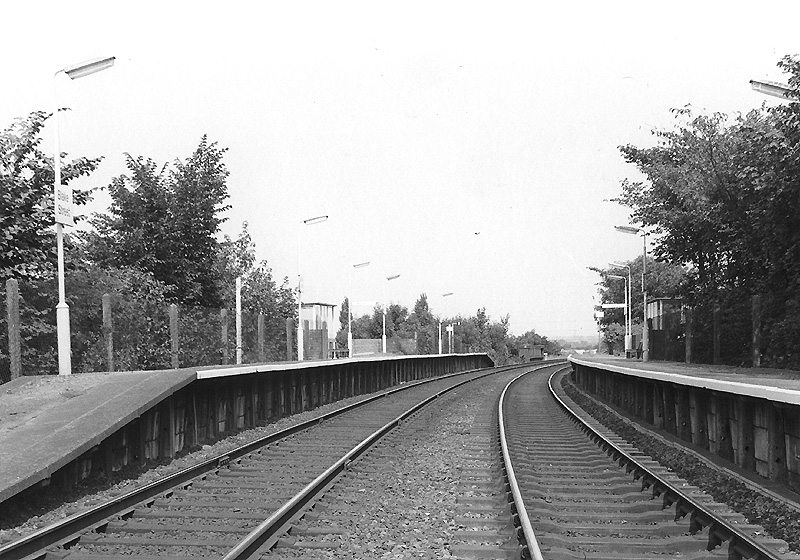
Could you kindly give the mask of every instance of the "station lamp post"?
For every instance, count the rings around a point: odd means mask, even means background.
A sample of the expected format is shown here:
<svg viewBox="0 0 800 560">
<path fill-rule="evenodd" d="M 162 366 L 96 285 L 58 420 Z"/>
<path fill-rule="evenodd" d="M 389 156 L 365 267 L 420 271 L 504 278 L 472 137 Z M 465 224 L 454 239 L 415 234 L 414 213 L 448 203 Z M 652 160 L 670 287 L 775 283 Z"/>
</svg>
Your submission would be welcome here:
<svg viewBox="0 0 800 560">
<path fill-rule="evenodd" d="M 630 226 L 614 226 L 614 229 L 620 232 L 633 235 L 637 235 L 641 233 L 643 238 L 642 284 L 643 304 L 643 318 L 642 341 L 642 361 L 649 361 L 649 334 L 646 279 L 647 261 L 647 232 L 642 228 L 638 228 Z"/>
<path fill-rule="evenodd" d="M 55 109 L 53 114 L 54 132 L 54 213 L 56 229 L 57 249 L 58 303 L 56 307 L 57 345 L 59 375 L 71 375 L 71 350 L 69 308 L 65 298 L 65 270 L 64 263 L 63 226 L 74 226 L 72 211 L 73 194 L 71 185 L 62 185 L 59 140 L 59 114 L 57 84 L 56 78 L 62 72 L 74 80 L 109 68 L 114 65 L 115 57 L 105 57 L 91 60 L 60 69 L 54 73 L 54 93 Z"/>
<path fill-rule="evenodd" d="M 352 318 L 352 307 L 353 303 L 352 298 L 352 293 L 348 295 L 348 341 L 347 345 L 348 349 L 348 357 L 353 357 L 353 351 Z M 366 262 L 357 263 L 352 265 L 354 270 L 369 266 L 370 261 L 364 261 Z M 350 283 L 352 286 L 352 273 L 351 271 L 350 279 Z M 352 288 L 347 291 L 352 292 Z"/>
<path fill-rule="evenodd" d="M 383 309 L 383 314 L 382 337 L 382 353 L 386 354 L 387 350 L 386 323 L 386 313 L 387 309 L 386 294 L 386 287 L 384 284 L 383 303 L 382 307 Z M 400 274 L 395 274 L 386 277 L 387 283 L 400 277 Z"/>
<path fill-rule="evenodd" d="M 633 318 L 632 313 L 632 295 L 631 270 L 630 266 L 622 263 L 613 262 L 608 265 L 618 268 L 627 268 L 628 272 L 626 300 L 627 304 L 626 308 L 627 322 L 625 344 L 626 356 L 630 358 L 630 354 L 633 349 L 632 338 L 632 322 Z"/>
<path fill-rule="evenodd" d="M 304 348 L 302 316 L 302 293 L 303 287 L 301 265 L 302 242 L 299 238 L 298 243 L 298 310 L 297 333 L 298 361 L 304 361 Z M 301 228 L 302 233 L 302 226 L 308 226 L 322 223 L 328 219 L 329 215 L 321 215 L 309 219 L 303 220 Z"/>
</svg>

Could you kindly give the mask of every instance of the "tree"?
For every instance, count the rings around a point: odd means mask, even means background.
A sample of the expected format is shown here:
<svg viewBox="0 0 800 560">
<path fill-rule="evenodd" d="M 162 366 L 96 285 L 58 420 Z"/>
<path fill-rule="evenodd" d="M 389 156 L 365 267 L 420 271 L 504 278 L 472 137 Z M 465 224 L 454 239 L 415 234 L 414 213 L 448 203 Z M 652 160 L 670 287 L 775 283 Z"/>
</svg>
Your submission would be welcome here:
<svg viewBox="0 0 800 560">
<path fill-rule="evenodd" d="M 340 327 L 336 335 L 336 342 L 337 348 L 348 348 L 349 314 L 349 298 L 345 297 L 340 307 L 339 319 Z"/>
<path fill-rule="evenodd" d="M 412 315 L 409 319 L 409 321 L 415 330 L 417 338 L 417 349 L 419 354 L 429 354 L 434 353 L 434 336 L 433 329 L 435 321 L 434 317 L 429 308 L 426 294 L 422 293 L 415 303 Z"/>
<path fill-rule="evenodd" d="M 37 111 L 0 132 L 0 232 L 0 282 L 9 278 L 26 279 L 42 279 L 53 275 L 53 266 L 56 260 L 55 241 L 51 228 L 54 224 L 53 199 L 54 172 L 52 157 L 46 157 L 39 147 L 41 142 L 39 134 L 51 114 Z M 78 158 L 72 161 L 64 161 L 66 154 L 62 154 L 62 184 L 66 184 L 78 177 L 88 175 L 95 170 L 102 158 Z M 74 190 L 74 205 L 81 206 L 89 200 L 89 191 Z"/>
<path fill-rule="evenodd" d="M 174 169 L 168 170 L 166 165 L 159 167 L 153 160 L 127 155 L 127 165 L 130 174 L 116 177 L 108 187 L 112 200 L 108 215 L 98 215 L 93 222 L 97 233 L 89 239 L 89 254 L 100 266 L 134 267 L 150 273 L 170 288 L 166 296 L 174 302 L 218 308 L 224 301 L 216 271 L 218 243 L 215 238 L 224 219 L 219 214 L 228 208 L 224 203 L 228 197 L 226 183 L 228 172 L 222 160 L 225 151 L 203 136 L 197 150 L 184 162 L 176 161 Z"/>
<path fill-rule="evenodd" d="M 679 121 L 673 130 L 654 131 L 659 144 L 648 148 L 620 146 L 623 157 L 646 176 L 646 181 L 622 181 L 622 194 L 617 200 L 631 209 L 631 222 L 642 225 L 655 234 L 657 260 L 687 269 L 686 281 L 681 291 L 686 302 L 692 305 L 715 304 L 741 314 L 741 304 L 754 295 L 768 294 L 763 319 L 764 348 L 760 349 L 769 361 L 779 361 L 777 349 L 800 357 L 800 342 L 786 338 L 795 331 L 792 302 L 800 287 L 800 105 L 800 58 L 786 56 L 777 64 L 789 74 L 790 102 L 732 117 L 717 113 L 696 116 L 689 107 L 673 111 Z M 740 327 L 738 346 L 748 345 L 750 336 Z M 695 334 L 700 333 L 708 318 L 702 320 L 695 314 Z M 740 352 L 734 361 L 745 359 Z"/>
</svg>

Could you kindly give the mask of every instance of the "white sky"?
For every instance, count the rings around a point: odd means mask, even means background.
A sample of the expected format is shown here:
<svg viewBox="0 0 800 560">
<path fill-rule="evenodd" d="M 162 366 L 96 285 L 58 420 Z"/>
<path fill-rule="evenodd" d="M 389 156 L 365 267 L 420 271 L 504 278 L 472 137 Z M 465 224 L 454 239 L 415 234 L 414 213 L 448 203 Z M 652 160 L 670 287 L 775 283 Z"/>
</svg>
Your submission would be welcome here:
<svg viewBox="0 0 800 560">
<path fill-rule="evenodd" d="M 585 268 L 640 255 L 641 240 L 614 232 L 612 225 L 627 223 L 627 210 L 604 200 L 618 196 L 620 179 L 637 176 L 616 150 L 619 144 L 651 145 L 650 128 L 672 126 L 671 108 L 691 104 L 696 108 L 730 113 L 777 102 L 750 90 L 748 79 L 785 80 L 774 64 L 785 54 L 798 54 L 799 2 L 550 2 L 546 3 L 384 2 L 16 2 L 3 4 L 0 104 L 0 127 L 35 110 L 53 110 L 53 74 L 60 68 L 98 56 L 117 56 L 114 68 L 79 80 L 58 76 L 58 104 L 73 109 L 61 118 L 60 148 L 72 155 L 106 156 L 101 168 L 80 187 L 107 185 L 112 177 L 125 172 L 123 152 L 150 157 L 161 163 L 190 156 L 204 133 L 227 149 L 231 209 L 223 231 L 234 237 L 247 220 L 261 259 L 267 259 L 277 277 L 297 278 L 299 250 L 309 300 L 339 304 L 349 289 L 356 303 L 386 299 L 412 307 L 420 293 L 427 292 L 433 313 L 470 315 L 483 305 L 493 320 L 509 313 L 515 335 L 532 329 L 551 338 L 575 334 L 593 336 L 592 299 L 597 278 Z M 300 228 L 302 219 L 328 213 L 326 223 Z M 99 195 L 93 209 L 104 210 L 109 198 Z M 370 266 L 353 272 L 351 264 L 371 260 Z M 46 129 L 44 147 L 52 150 L 51 131 Z"/>
</svg>

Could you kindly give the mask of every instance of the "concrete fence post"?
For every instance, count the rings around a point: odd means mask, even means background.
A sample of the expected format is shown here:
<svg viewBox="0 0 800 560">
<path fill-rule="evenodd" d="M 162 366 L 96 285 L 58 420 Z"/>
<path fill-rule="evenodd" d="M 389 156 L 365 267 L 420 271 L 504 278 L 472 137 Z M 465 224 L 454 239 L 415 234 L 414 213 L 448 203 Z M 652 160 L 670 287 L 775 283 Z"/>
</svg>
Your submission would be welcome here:
<svg viewBox="0 0 800 560">
<path fill-rule="evenodd" d="M 221 340 L 220 338 L 221 346 L 221 359 L 222 365 L 227 365 L 229 362 L 228 339 L 228 314 L 227 309 L 220 309 Z"/>
<path fill-rule="evenodd" d="M 265 333 L 265 318 L 263 313 L 259 312 L 257 322 L 257 337 L 258 359 L 259 362 L 262 363 L 266 362 Z"/>
<path fill-rule="evenodd" d="M 15 279 L 7 279 L 6 284 L 8 345 L 10 369 L 10 377 L 12 380 L 21 376 L 21 326 L 19 304 L 19 294 L 18 281 Z"/>
<path fill-rule="evenodd" d="M 761 325 L 762 321 L 761 300 L 760 295 L 752 295 L 752 355 L 753 367 L 761 367 Z"/>
<path fill-rule="evenodd" d="M 106 354 L 106 363 L 107 371 L 111 372 L 115 371 L 113 344 L 113 322 L 111 310 L 111 296 L 108 292 L 102 295 L 102 313 L 103 323 L 102 330 L 105 344 Z"/>
<path fill-rule="evenodd" d="M 292 361 L 294 355 L 293 348 L 293 340 L 294 324 L 294 320 L 290 318 L 286 318 L 286 361 Z"/>
<path fill-rule="evenodd" d="M 693 325 L 693 310 L 690 306 L 685 309 L 685 363 L 690 364 L 692 360 Z"/>
<path fill-rule="evenodd" d="M 169 318 L 171 347 L 171 365 L 173 369 L 177 369 L 179 366 L 179 340 L 178 317 L 178 307 L 175 303 L 169 305 Z"/>
<path fill-rule="evenodd" d="M 713 327 L 712 332 L 713 354 L 712 364 L 720 364 L 721 360 L 721 309 L 719 304 L 714 304 L 712 315 L 712 319 Z"/>
</svg>

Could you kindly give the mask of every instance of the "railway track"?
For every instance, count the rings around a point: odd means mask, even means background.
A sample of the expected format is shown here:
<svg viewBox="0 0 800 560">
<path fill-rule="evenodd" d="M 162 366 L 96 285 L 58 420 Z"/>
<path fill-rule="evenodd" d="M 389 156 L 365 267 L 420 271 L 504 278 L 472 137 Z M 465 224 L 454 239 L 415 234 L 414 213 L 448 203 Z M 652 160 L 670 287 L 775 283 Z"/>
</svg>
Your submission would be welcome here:
<svg viewBox="0 0 800 560">
<path fill-rule="evenodd" d="M 15 543 L 0 548 L 0 560 L 44 557 L 89 560 L 213 557 L 229 560 L 257 557 L 278 560 L 293 558 L 627 558 L 720 558 L 784 558 L 776 550 L 781 542 L 750 538 L 758 527 L 750 526 L 609 433 L 596 432 L 565 412 L 570 400 L 559 403 L 550 395 L 551 374 L 564 367 L 556 363 L 456 375 L 400 390 L 354 409 L 275 435 L 218 459 L 202 473 L 186 473 L 149 489 L 150 497 L 128 496 L 101 520 L 87 518 L 67 536 L 54 531 L 47 546 L 14 547 Z"/>
<path fill-rule="evenodd" d="M 508 389 L 503 405 L 506 433 L 502 435 L 513 472 L 511 485 L 520 515 L 518 523 L 530 557 L 554 559 L 567 558 L 662 558 L 666 555 L 688 558 L 717 558 L 724 554 L 729 558 L 781 558 L 782 541 L 753 538 L 762 528 L 747 524 L 743 517 L 712 501 L 698 489 L 689 485 L 597 424 L 581 411 L 571 412 L 572 403 L 560 390 L 560 385 L 541 375 L 526 375 Z"/>
<path fill-rule="evenodd" d="M 140 490 L 41 530 L 25 538 L 0 547 L 0 560 L 12 560 L 22 558 L 62 558 L 94 560 L 117 558 L 165 558 L 206 557 L 245 558 L 274 545 L 282 533 L 319 492 L 350 467 L 352 462 L 415 411 L 461 384 L 504 370 L 500 368 L 447 376 L 390 391 L 381 396 L 247 445 L 236 451 L 150 485 Z"/>
</svg>

